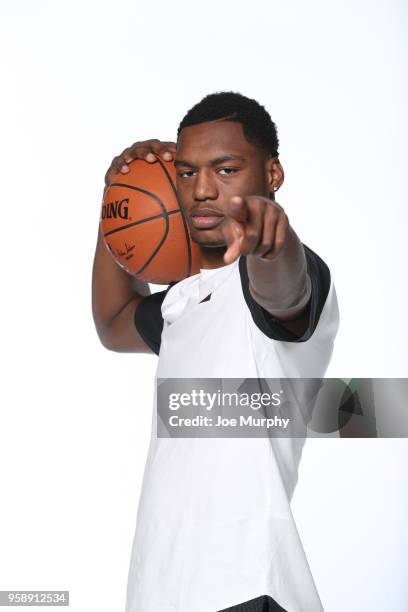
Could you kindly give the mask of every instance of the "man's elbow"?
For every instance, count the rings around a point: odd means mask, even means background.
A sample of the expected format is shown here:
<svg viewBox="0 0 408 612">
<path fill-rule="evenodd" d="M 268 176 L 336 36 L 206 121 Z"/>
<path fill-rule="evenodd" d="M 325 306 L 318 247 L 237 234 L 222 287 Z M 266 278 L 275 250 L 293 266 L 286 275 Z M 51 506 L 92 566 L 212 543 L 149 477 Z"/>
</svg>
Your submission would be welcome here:
<svg viewBox="0 0 408 612">
<path fill-rule="evenodd" d="M 95 326 L 98 337 L 103 347 L 112 352 L 121 353 L 151 353 L 152 349 L 147 344 L 137 331 L 133 323 L 133 320 L 125 321 L 121 317 L 117 317 L 108 324 Z"/>
<path fill-rule="evenodd" d="M 108 332 L 106 328 L 102 328 L 95 325 L 96 332 L 99 340 L 103 347 L 110 351 L 116 352 L 120 352 L 120 350 L 115 342 L 114 338 L 111 333 Z"/>
</svg>

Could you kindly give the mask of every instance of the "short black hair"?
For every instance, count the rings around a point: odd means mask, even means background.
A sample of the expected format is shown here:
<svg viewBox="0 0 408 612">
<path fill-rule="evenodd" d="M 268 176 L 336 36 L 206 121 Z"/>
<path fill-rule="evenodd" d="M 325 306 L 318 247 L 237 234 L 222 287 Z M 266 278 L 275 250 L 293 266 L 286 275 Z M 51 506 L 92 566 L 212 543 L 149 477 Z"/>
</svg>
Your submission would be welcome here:
<svg viewBox="0 0 408 612">
<path fill-rule="evenodd" d="M 177 132 L 177 140 L 181 130 L 185 127 L 219 119 L 238 122 L 242 124 L 245 137 L 250 142 L 262 148 L 273 157 L 278 157 L 278 151 L 279 143 L 276 126 L 267 110 L 255 100 L 247 97 L 237 92 L 227 91 L 229 92 L 217 92 L 206 96 L 189 110 L 180 123 Z"/>
</svg>

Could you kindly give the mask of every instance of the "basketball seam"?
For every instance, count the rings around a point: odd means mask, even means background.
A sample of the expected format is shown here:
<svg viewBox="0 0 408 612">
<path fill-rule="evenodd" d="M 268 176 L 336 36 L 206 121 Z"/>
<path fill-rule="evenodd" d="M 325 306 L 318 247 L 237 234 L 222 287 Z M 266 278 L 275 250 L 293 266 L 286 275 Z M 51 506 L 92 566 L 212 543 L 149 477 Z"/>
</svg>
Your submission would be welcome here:
<svg viewBox="0 0 408 612">
<path fill-rule="evenodd" d="M 166 211 L 165 215 L 163 213 L 147 218 L 137 221 L 131 223 L 109 231 L 103 234 L 104 238 L 112 234 L 129 228 L 135 226 L 135 225 L 144 223 L 153 220 L 161 218 L 165 218 L 169 215 L 178 213 L 182 213 L 181 212 L 180 210 L 175 210 L 171 211 Z"/>
<path fill-rule="evenodd" d="M 158 245 L 150 256 L 140 269 L 133 273 L 136 275 L 144 271 L 154 258 L 155 257 L 168 236 L 170 223 L 168 217 L 170 213 L 166 209 L 162 201 L 157 195 L 142 188 L 129 185 L 121 183 L 111 183 L 110 188 L 115 187 L 113 186 L 126 187 L 141 192 L 150 196 L 157 201 L 162 209 L 163 213 L 156 218 L 164 218 L 166 225 L 164 235 Z M 131 225 L 135 225 L 144 221 L 136 222 Z M 113 230 L 109 233 L 113 233 L 113 231 L 120 231 L 118 230 Z M 126 229 L 123 226 L 120 230 Z M 179 212 L 177 211 L 171 211 L 174 212 Z M 127 227 L 131 226 L 129 225 Z"/>
<path fill-rule="evenodd" d="M 169 181 L 179 205 L 180 210 L 184 229 L 185 233 L 187 247 L 188 257 L 188 276 L 191 276 L 192 268 L 192 258 L 190 238 L 187 225 L 186 217 L 186 213 L 177 192 L 176 188 L 172 179 L 167 169 L 158 157 L 157 160 L 162 168 Z"/>
</svg>

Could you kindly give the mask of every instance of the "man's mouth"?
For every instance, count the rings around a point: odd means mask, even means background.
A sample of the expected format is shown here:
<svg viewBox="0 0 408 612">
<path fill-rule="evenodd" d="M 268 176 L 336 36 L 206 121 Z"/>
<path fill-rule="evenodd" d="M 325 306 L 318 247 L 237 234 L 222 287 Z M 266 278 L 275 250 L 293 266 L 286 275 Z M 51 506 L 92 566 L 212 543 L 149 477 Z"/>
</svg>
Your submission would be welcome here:
<svg viewBox="0 0 408 612">
<path fill-rule="evenodd" d="M 224 217 L 219 211 L 205 207 L 201 207 L 203 208 L 193 210 L 191 214 L 192 222 L 193 226 L 198 229 L 209 229 L 214 227 L 220 224 Z"/>
</svg>

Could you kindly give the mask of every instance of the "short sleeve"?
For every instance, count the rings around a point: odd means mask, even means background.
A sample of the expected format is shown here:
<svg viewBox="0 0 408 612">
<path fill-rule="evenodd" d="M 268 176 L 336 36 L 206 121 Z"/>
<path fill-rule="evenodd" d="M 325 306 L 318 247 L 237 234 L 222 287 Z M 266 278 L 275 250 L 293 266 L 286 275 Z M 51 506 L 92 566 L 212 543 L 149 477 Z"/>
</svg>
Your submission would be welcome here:
<svg viewBox="0 0 408 612">
<path fill-rule="evenodd" d="M 154 353 L 159 354 L 161 342 L 161 336 L 163 328 L 163 319 L 161 309 L 162 304 L 167 293 L 170 288 L 174 283 L 173 283 L 165 290 L 157 292 L 143 298 L 136 308 L 134 315 L 134 322 L 137 330 L 147 345 L 151 348 Z"/>
<path fill-rule="evenodd" d="M 276 318 L 255 301 L 250 292 L 246 258 L 245 256 L 241 256 L 239 262 L 239 269 L 243 294 L 253 320 L 259 329 L 267 336 L 271 339 L 288 342 L 305 342 L 311 338 L 316 328 L 330 289 L 331 279 L 329 268 L 322 259 L 307 246 L 303 244 L 307 262 L 307 271 L 311 281 L 311 297 L 306 311 L 308 319 L 306 329 L 302 336 L 298 336 L 285 327 L 283 323 Z"/>
</svg>

